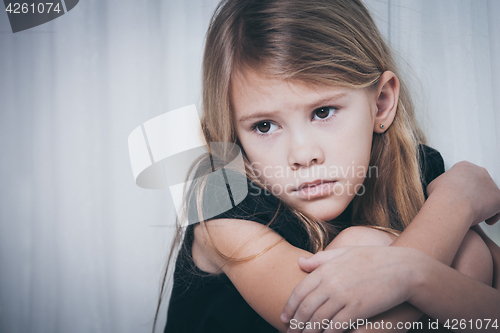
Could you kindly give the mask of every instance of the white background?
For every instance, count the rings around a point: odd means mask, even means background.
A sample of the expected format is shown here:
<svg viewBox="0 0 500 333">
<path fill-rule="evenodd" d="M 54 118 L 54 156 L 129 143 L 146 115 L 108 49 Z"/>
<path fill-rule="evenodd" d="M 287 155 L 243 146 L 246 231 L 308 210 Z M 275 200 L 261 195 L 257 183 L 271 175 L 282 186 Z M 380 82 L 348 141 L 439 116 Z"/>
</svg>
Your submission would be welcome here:
<svg viewBox="0 0 500 333">
<path fill-rule="evenodd" d="M 200 106 L 200 74 L 204 35 L 216 1 L 180 1 L 82 0 L 72 11 L 49 23 L 26 31 L 12 34 L 5 11 L 0 14 L 0 332 L 150 332 L 156 303 L 160 278 L 169 244 L 174 212 L 170 194 L 166 191 L 141 189 L 134 184 L 128 153 L 127 138 L 130 132 L 145 121 L 170 110 L 195 103 Z M 442 152 L 447 168 L 464 158 L 485 167 L 500 185 L 500 47 L 500 1 L 490 0 L 366 1 L 383 33 L 399 55 L 415 94 L 418 116 L 432 146 Z M 499 242 L 500 225 L 487 230 Z"/>
</svg>

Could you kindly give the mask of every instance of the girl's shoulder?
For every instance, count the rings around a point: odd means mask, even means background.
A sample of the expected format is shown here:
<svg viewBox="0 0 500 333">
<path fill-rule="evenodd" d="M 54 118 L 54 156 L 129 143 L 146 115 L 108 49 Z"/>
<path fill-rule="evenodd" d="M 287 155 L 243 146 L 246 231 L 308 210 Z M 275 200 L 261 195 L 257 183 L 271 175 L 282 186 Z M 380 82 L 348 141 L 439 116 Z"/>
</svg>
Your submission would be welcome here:
<svg viewBox="0 0 500 333">
<path fill-rule="evenodd" d="M 295 214 L 276 197 L 248 179 L 248 193 L 242 201 L 236 204 L 232 200 L 232 207 L 214 216 L 204 220 L 205 226 L 195 223 L 188 225 L 186 231 L 177 262 L 178 268 L 188 275 L 195 272 L 198 278 L 208 272 L 212 273 L 219 270 L 210 262 L 203 262 L 200 258 L 208 254 L 210 249 L 198 246 L 215 241 L 204 238 L 206 231 L 212 237 L 232 240 L 228 246 L 247 242 L 250 238 L 246 237 L 260 233 L 264 234 L 267 226 L 290 244 L 298 248 L 305 250 L 309 248 L 308 233 Z M 231 251 L 222 249 L 225 254 Z M 217 245 L 222 242 L 216 240 Z M 231 197 L 232 192 L 228 190 Z M 217 189 L 222 191 L 227 189 Z M 213 193 L 210 195 L 218 195 Z"/>
</svg>

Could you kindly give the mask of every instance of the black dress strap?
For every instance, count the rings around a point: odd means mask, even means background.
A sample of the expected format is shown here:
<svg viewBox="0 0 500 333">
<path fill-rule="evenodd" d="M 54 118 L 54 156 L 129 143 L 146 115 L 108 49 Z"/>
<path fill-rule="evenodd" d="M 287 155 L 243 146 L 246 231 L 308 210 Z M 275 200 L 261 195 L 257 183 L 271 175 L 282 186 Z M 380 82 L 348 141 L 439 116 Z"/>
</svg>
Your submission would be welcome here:
<svg viewBox="0 0 500 333">
<path fill-rule="evenodd" d="M 444 161 L 440 153 L 436 150 L 430 147 L 421 144 L 419 147 L 420 167 L 421 169 L 422 179 L 421 179 L 424 192 L 426 199 L 427 199 L 426 187 L 437 177 L 445 172 Z"/>
</svg>

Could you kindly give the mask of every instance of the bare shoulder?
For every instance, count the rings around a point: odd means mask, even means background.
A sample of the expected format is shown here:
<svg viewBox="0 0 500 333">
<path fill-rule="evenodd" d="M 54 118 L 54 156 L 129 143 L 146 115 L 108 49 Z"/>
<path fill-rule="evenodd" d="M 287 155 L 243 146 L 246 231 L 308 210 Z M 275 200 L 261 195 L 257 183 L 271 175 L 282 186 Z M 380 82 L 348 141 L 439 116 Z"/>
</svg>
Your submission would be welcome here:
<svg viewBox="0 0 500 333">
<path fill-rule="evenodd" d="M 330 249 L 339 247 L 352 246 L 389 246 L 394 240 L 396 236 L 382 230 L 366 226 L 354 226 L 345 229 L 341 232 L 334 238 L 328 247 Z"/>
<path fill-rule="evenodd" d="M 257 255 L 284 239 L 273 230 L 266 226 L 256 222 L 246 220 L 226 219 L 216 219 L 195 226 L 194 231 L 194 238 L 192 250 L 193 260 L 198 267 L 203 270 L 212 273 L 218 272 L 228 262 L 223 256 L 238 259 L 246 258 Z"/>
</svg>

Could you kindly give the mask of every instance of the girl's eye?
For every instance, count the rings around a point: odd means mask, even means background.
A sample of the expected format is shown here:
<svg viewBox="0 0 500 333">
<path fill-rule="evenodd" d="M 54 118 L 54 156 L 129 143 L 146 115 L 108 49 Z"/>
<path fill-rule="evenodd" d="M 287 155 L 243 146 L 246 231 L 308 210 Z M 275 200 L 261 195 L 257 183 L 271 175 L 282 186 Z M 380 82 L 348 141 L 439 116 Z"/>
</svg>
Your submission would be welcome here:
<svg viewBox="0 0 500 333">
<path fill-rule="evenodd" d="M 271 128 L 271 124 L 268 122 L 262 122 L 258 124 L 257 123 L 257 128 L 260 132 L 265 133 L 269 132 L 269 131 Z"/>
<path fill-rule="evenodd" d="M 318 120 L 322 120 L 328 118 L 334 114 L 337 109 L 333 107 L 321 107 L 319 108 L 314 110 L 314 119 Z"/>
<path fill-rule="evenodd" d="M 276 130 L 277 129 L 277 125 L 269 121 L 263 121 L 254 125 L 253 129 L 257 131 L 260 134 L 267 134 L 272 132 Z"/>
</svg>

